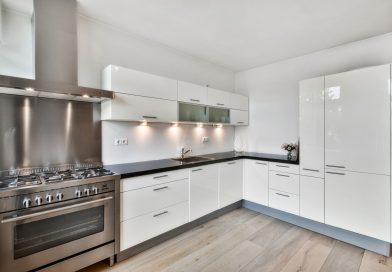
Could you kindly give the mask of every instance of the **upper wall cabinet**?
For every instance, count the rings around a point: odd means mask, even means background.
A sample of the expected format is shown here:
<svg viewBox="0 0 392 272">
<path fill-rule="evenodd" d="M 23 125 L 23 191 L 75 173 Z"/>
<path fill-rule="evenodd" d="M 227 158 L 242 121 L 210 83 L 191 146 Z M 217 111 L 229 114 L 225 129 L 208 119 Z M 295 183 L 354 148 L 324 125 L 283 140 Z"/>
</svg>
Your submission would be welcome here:
<svg viewBox="0 0 392 272">
<path fill-rule="evenodd" d="M 248 125 L 249 123 L 249 111 L 231 109 L 230 112 L 230 123 L 233 125 L 239 125 L 237 126 L 244 125 Z"/>
<path fill-rule="evenodd" d="M 105 89 L 117 92 L 142 96 L 164 99 L 177 101 L 177 80 L 172 79 L 151 74 L 113 65 L 109 65 L 102 71 L 102 87 Z"/>
<path fill-rule="evenodd" d="M 323 178 L 324 176 L 324 76 L 316 78 L 300 81 L 300 138 L 301 150 L 300 171 L 301 175 Z"/>
<path fill-rule="evenodd" d="M 207 87 L 202 86 L 191 83 L 180 81 L 178 81 L 178 101 L 189 103 L 198 104 L 202 104 L 206 105 L 207 103 Z"/>
<path fill-rule="evenodd" d="M 249 107 L 249 100 L 247 96 L 231 93 L 230 96 L 230 104 L 232 109 L 247 111 Z"/>
<path fill-rule="evenodd" d="M 161 122 L 168 123 L 177 120 L 177 102 L 173 101 L 153 98 L 139 96 L 116 93 L 115 99 L 102 102 L 101 107 L 101 114 L 102 120 L 129 121 L 140 121 Z"/>
<path fill-rule="evenodd" d="M 229 108 L 231 108 L 231 93 L 215 89 L 209 88 L 208 89 L 208 105 L 216 107 Z"/>
<path fill-rule="evenodd" d="M 327 76 L 325 78 L 325 163 L 326 168 L 338 169 L 357 172 L 390 175 L 390 65 L 383 65 Z"/>
</svg>

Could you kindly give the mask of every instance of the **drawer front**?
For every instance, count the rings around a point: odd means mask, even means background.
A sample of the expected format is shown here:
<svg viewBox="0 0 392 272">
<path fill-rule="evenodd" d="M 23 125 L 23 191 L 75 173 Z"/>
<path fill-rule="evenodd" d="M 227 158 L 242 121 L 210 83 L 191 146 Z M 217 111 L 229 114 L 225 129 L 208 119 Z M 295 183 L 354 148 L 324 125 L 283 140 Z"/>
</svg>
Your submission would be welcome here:
<svg viewBox="0 0 392 272">
<path fill-rule="evenodd" d="M 269 188 L 298 195 L 299 193 L 299 175 L 298 175 L 287 173 L 278 172 L 270 171 L 269 174 Z"/>
<path fill-rule="evenodd" d="M 120 200 L 120 220 L 123 221 L 129 219 L 174 205 L 178 203 L 184 202 L 189 200 L 189 180 L 187 179 L 160 184 L 154 186 L 128 191 L 121 193 Z"/>
<path fill-rule="evenodd" d="M 296 195 L 284 192 L 274 190 L 270 189 L 269 192 L 269 206 L 276 209 L 290 213 L 294 214 L 299 215 L 299 199 L 298 195 Z"/>
<path fill-rule="evenodd" d="M 183 169 L 185 170 L 180 170 L 164 172 L 148 175 L 140 176 L 138 177 L 121 179 L 120 187 L 120 191 L 123 192 L 142 188 L 152 186 L 163 183 L 179 180 L 185 179 L 189 178 L 189 170 Z"/>
<path fill-rule="evenodd" d="M 120 229 L 120 249 L 121 251 L 166 232 L 189 222 L 189 202 L 184 202 L 154 212 L 128 220 L 121 222 Z"/>
<path fill-rule="evenodd" d="M 299 165 L 290 164 L 280 163 L 271 163 L 270 161 L 269 166 L 269 170 L 281 172 L 296 174 L 299 174 Z"/>
</svg>

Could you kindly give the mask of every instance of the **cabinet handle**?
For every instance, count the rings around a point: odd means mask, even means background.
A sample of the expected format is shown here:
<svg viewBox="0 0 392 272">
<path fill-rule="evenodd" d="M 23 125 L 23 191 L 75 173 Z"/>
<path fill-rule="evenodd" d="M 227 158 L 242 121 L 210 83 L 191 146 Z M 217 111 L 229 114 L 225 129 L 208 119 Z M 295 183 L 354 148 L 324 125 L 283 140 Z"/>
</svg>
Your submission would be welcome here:
<svg viewBox="0 0 392 272">
<path fill-rule="evenodd" d="M 237 122 L 237 124 L 241 124 L 246 123 L 242 121 L 238 121 L 240 122 Z"/>
<path fill-rule="evenodd" d="M 163 175 L 159 176 L 153 177 L 153 179 L 158 179 L 166 177 L 168 177 L 168 175 Z"/>
<path fill-rule="evenodd" d="M 223 106 L 226 104 L 220 103 L 216 103 L 216 105 Z"/>
<path fill-rule="evenodd" d="M 285 177 L 289 178 L 291 176 L 287 175 L 279 174 L 274 174 L 277 176 Z"/>
<path fill-rule="evenodd" d="M 301 168 L 305 171 L 317 172 L 321 172 L 319 170 L 315 169 L 305 168 Z"/>
<path fill-rule="evenodd" d="M 257 162 L 256 163 L 256 164 L 263 165 L 267 165 L 267 163 Z"/>
<path fill-rule="evenodd" d="M 281 165 L 274 165 L 277 167 L 285 168 L 289 168 L 291 166 Z"/>
<path fill-rule="evenodd" d="M 193 171 L 191 172 L 201 171 L 204 169 L 200 168 L 198 169 L 191 170 Z"/>
<path fill-rule="evenodd" d="M 334 172 L 326 171 L 327 174 L 331 174 L 340 175 L 345 175 L 345 173 Z"/>
<path fill-rule="evenodd" d="M 341 169 L 345 168 L 345 166 L 333 165 L 326 165 L 326 167 L 340 168 L 343 168 Z"/>
<path fill-rule="evenodd" d="M 157 119 L 157 117 L 155 116 L 151 116 L 143 115 L 142 118 L 149 119 Z"/>
<path fill-rule="evenodd" d="M 282 196 L 287 197 L 291 197 L 289 195 L 278 193 L 276 193 L 274 194 Z"/>
<path fill-rule="evenodd" d="M 159 191 L 164 189 L 168 189 L 170 187 L 167 186 L 162 187 L 153 189 L 153 191 Z"/>
<path fill-rule="evenodd" d="M 235 162 L 230 162 L 226 164 L 231 165 L 236 164 L 236 162 Z"/>
<path fill-rule="evenodd" d="M 200 102 L 200 100 L 198 99 L 190 99 L 190 101 L 196 102 Z"/>
<path fill-rule="evenodd" d="M 159 217 L 160 216 L 168 213 L 168 211 L 166 211 L 153 215 L 153 217 Z"/>
</svg>

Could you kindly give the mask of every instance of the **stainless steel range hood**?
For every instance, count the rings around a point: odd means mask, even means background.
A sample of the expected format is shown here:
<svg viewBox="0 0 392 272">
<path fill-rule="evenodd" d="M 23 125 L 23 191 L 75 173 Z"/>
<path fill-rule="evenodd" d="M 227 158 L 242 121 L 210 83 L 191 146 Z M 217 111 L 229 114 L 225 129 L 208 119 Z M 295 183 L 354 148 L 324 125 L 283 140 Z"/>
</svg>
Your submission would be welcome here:
<svg viewBox="0 0 392 272">
<path fill-rule="evenodd" d="M 78 86 L 77 31 L 77 20 L 76 15 L 77 5 L 76 0 L 34 0 L 35 56 L 35 79 L 30 79 L 0 75 L 0 93 L 53 98 L 94 102 L 114 98 L 114 92 L 98 89 Z"/>
</svg>

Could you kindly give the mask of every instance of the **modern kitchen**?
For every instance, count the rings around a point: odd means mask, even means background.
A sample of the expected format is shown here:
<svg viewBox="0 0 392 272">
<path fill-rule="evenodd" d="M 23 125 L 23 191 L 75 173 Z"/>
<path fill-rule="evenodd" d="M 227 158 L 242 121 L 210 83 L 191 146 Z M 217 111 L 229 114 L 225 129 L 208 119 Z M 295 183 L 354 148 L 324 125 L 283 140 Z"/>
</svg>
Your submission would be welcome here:
<svg viewBox="0 0 392 272">
<path fill-rule="evenodd" d="M 235 272 L 239 271 L 380 272 L 392 271 L 392 188 L 391 183 L 392 125 L 392 2 L 388 0 L 299 1 L 179 0 L 166 1 L 132 0 L 0 0 L 0 272 L 75 272 L 123 272 L 188 271 Z"/>
</svg>

